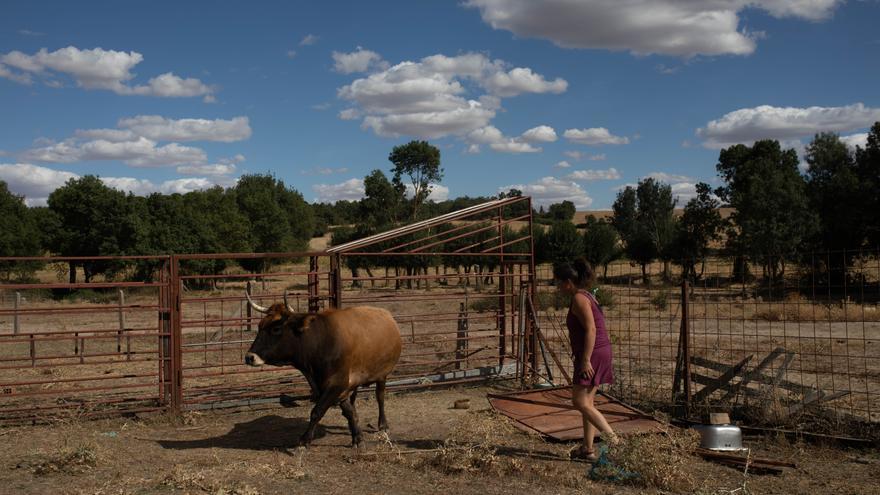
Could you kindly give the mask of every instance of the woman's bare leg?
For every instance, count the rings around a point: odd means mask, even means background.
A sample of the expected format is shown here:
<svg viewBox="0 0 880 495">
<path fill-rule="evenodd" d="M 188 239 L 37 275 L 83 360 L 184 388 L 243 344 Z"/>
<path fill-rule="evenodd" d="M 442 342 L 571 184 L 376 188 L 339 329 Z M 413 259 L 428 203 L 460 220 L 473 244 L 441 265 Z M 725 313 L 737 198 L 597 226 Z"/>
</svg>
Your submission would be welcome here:
<svg viewBox="0 0 880 495">
<path fill-rule="evenodd" d="M 587 387 L 575 384 L 573 387 L 573 404 L 578 411 L 583 415 L 584 429 L 584 448 L 588 451 L 592 451 L 594 437 L 597 430 L 614 438 L 614 432 L 602 414 L 594 405 L 594 399 L 598 388 L 594 386 Z"/>
</svg>

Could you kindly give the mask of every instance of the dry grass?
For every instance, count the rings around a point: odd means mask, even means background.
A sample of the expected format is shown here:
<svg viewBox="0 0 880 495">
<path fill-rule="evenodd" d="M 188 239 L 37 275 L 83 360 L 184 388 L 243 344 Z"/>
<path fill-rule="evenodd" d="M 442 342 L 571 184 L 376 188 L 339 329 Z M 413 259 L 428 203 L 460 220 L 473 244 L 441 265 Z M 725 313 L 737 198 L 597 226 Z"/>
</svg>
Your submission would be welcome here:
<svg viewBox="0 0 880 495">
<path fill-rule="evenodd" d="M 699 437 L 694 431 L 669 428 L 664 434 L 634 435 L 623 437 L 617 445 L 610 446 L 607 455 L 612 466 L 596 467 L 597 474 L 602 478 L 613 479 L 617 477 L 618 473 L 615 467 L 638 475 L 623 482 L 666 491 L 685 492 L 693 492 L 697 484 L 689 468 L 694 461 L 693 452 L 699 444 Z"/>
<path fill-rule="evenodd" d="M 79 443 L 74 445 L 66 445 L 54 451 L 36 453 L 18 463 L 14 468 L 21 469 L 27 469 L 37 476 L 43 476 L 58 473 L 73 475 L 83 474 L 97 467 L 99 459 L 96 449 L 93 445 Z"/>
</svg>

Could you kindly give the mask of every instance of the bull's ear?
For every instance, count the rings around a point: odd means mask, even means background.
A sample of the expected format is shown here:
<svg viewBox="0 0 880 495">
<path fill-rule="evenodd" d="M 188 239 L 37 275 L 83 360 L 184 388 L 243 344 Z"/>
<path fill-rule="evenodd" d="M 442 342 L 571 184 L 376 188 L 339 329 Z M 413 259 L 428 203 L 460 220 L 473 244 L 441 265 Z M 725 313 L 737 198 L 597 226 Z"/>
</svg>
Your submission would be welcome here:
<svg viewBox="0 0 880 495">
<path fill-rule="evenodd" d="M 297 326 L 296 330 L 298 333 L 302 333 L 309 329 L 311 325 L 318 316 L 311 314 L 306 314 L 302 319 L 300 325 Z"/>
</svg>

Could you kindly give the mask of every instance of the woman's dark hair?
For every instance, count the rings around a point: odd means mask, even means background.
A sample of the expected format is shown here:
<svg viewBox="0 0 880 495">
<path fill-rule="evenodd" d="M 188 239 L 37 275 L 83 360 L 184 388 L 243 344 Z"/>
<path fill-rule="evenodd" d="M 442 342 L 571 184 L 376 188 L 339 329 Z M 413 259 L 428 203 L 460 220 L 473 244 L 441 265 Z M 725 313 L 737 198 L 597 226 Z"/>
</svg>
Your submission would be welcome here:
<svg viewBox="0 0 880 495">
<path fill-rule="evenodd" d="M 554 264 L 553 271 L 554 278 L 561 281 L 566 280 L 570 281 L 580 288 L 587 288 L 593 281 L 594 271 L 591 265 L 583 258 L 579 258 L 571 262 L 559 262 Z"/>
</svg>

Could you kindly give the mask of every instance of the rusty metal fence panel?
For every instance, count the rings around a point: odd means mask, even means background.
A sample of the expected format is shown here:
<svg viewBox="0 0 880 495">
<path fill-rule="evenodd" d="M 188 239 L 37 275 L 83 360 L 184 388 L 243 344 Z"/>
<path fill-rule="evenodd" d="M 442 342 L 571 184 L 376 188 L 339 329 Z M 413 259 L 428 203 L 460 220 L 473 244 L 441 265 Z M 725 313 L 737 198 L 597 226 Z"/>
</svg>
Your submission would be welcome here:
<svg viewBox="0 0 880 495">
<path fill-rule="evenodd" d="M 310 392 L 303 376 L 291 367 L 248 367 L 243 356 L 255 337 L 260 315 L 251 313 L 244 294 L 250 281 L 253 298 L 265 305 L 287 299 L 303 312 L 362 304 L 389 308 L 401 327 L 405 353 L 389 382 L 389 389 L 413 388 L 517 376 L 523 379 L 535 369 L 535 339 L 530 321 L 523 317 L 522 294 L 532 295 L 535 280 L 530 198 L 498 200 L 370 237 L 331 252 L 289 253 L 235 253 L 156 256 L 67 258 L 0 258 L 0 267 L 34 263 L 42 280 L 0 284 L 0 424 L 151 411 L 195 409 L 278 401 L 279 396 L 306 398 Z M 357 257 L 368 272 L 382 258 L 395 268 L 381 276 L 360 277 L 348 263 Z M 431 260 L 415 272 L 409 260 Z M 92 279 L 77 284 L 71 270 Z"/>
<path fill-rule="evenodd" d="M 765 268 L 775 260 L 747 264 L 741 259 L 718 257 L 695 263 L 699 277 L 691 277 L 684 292 L 680 264 L 655 263 L 647 267 L 648 283 L 643 279 L 639 266 L 626 262 L 611 263 L 603 276 L 603 267 L 598 267 L 599 300 L 603 303 L 614 352 L 615 382 L 610 392 L 621 399 L 698 419 L 709 411 L 731 411 L 751 424 L 860 437 L 877 436 L 880 424 L 880 252 L 854 251 L 828 253 L 811 253 L 784 264 L 776 263 L 777 272 Z M 563 366 L 572 369 L 565 320 L 567 302 L 554 293 L 549 266 L 540 268 L 537 301 L 542 329 L 555 353 L 564 357 Z M 685 379 L 691 379 L 690 395 L 685 393 Z"/>
<path fill-rule="evenodd" d="M 6 424 L 74 417 L 90 417 L 161 410 L 170 403 L 170 322 L 167 317 L 170 306 L 169 257 L 38 258 L 1 259 L 5 264 L 26 263 L 43 267 L 47 278 L 26 283 L 0 283 L 0 424 Z M 86 263 L 117 264 L 120 271 L 113 280 L 101 279 L 87 283 L 69 283 L 71 266 L 79 272 Z M 155 280 L 140 280 L 132 275 L 132 267 L 147 264 L 155 268 Z"/>
</svg>

